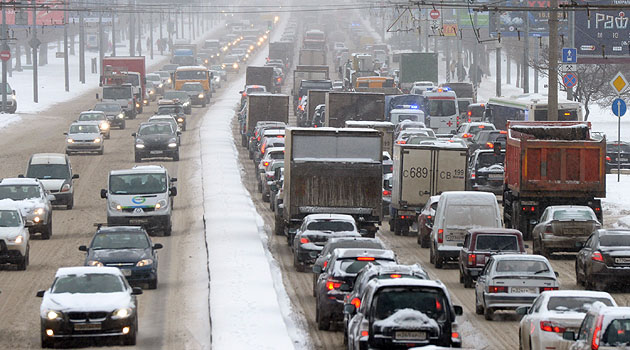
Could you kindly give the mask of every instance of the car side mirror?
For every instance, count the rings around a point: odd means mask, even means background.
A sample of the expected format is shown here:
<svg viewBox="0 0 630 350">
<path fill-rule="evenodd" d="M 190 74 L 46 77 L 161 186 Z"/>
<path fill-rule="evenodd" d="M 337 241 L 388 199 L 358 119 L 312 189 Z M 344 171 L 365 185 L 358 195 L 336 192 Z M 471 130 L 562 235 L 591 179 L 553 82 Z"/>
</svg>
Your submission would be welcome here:
<svg viewBox="0 0 630 350">
<path fill-rule="evenodd" d="M 153 249 L 162 249 L 163 247 L 164 246 L 160 243 L 157 243 L 153 245 Z"/>
<path fill-rule="evenodd" d="M 25 177 L 24 174 L 20 174 L 19 173 L 18 178 L 24 178 Z"/>
<path fill-rule="evenodd" d="M 72 179 L 79 179 L 80 175 L 79 177 L 79 174 L 73 174 Z"/>
<path fill-rule="evenodd" d="M 515 313 L 519 315 L 526 315 L 529 311 L 530 306 L 521 306 L 517 308 L 516 307 Z"/>
<path fill-rule="evenodd" d="M 132 293 L 130 294 L 134 295 L 138 295 L 143 294 L 143 290 L 139 287 L 133 287 L 132 289 Z"/>
<path fill-rule="evenodd" d="M 81 245 L 80 247 L 79 245 L 79 250 L 82 251 L 87 252 L 88 250 L 87 246 L 83 245 Z"/>
<path fill-rule="evenodd" d="M 366 229 L 359 229 L 359 233 L 363 236 L 364 236 L 368 234 L 368 230 Z"/>
<path fill-rule="evenodd" d="M 563 333 L 563 338 L 564 340 L 575 341 L 575 332 L 571 331 L 566 331 L 564 332 Z"/>
<path fill-rule="evenodd" d="M 174 186 L 170 188 L 170 192 L 169 195 L 173 197 L 177 195 L 177 188 Z"/>
<path fill-rule="evenodd" d="M 339 290 L 343 292 L 350 292 L 352 291 L 352 287 L 351 289 L 350 285 L 344 283 L 340 286 Z"/>
<path fill-rule="evenodd" d="M 169 181 L 173 182 L 177 182 L 177 178 L 173 178 L 175 177 L 169 179 L 171 180 Z"/>
<path fill-rule="evenodd" d="M 36 292 L 36 297 L 40 297 L 40 298 L 44 296 L 45 292 L 45 290 L 40 290 Z"/>
<path fill-rule="evenodd" d="M 100 195 L 103 199 L 107 198 L 108 194 L 106 189 L 101 189 Z"/>
<path fill-rule="evenodd" d="M 314 273 L 319 274 L 321 274 L 323 271 L 322 267 L 318 265 L 314 265 L 312 269 Z"/>
<path fill-rule="evenodd" d="M 344 307 L 344 313 L 349 314 L 354 314 L 356 312 L 356 308 L 355 305 L 351 304 L 345 304 Z"/>
<path fill-rule="evenodd" d="M 67 136 L 69 134 L 66 132 L 64 132 L 63 135 Z"/>
<path fill-rule="evenodd" d="M 16 95 L 16 90 L 12 90 L 12 94 L 15 95 Z"/>
<path fill-rule="evenodd" d="M 56 199 L 55 195 L 49 194 L 48 193 L 47 198 L 48 200 L 52 202 L 54 202 Z"/>
<path fill-rule="evenodd" d="M 456 316 L 459 316 L 463 315 L 463 310 L 462 306 L 456 305 L 453 306 L 454 310 Z"/>
<path fill-rule="evenodd" d="M 559 277 L 559 275 L 557 271 L 554 271 L 554 273 L 555 277 Z"/>
<path fill-rule="evenodd" d="M 33 226 L 35 225 L 34 221 L 30 220 L 26 220 L 25 224 L 27 225 L 25 226 Z"/>
<path fill-rule="evenodd" d="M 182 133 L 182 132 L 178 130 L 177 132 L 176 132 L 179 137 Z"/>
<path fill-rule="evenodd" d="M 136 133 L 135 132 L 131 134 L 132 137 L 136 137 Z"/>
</svg>

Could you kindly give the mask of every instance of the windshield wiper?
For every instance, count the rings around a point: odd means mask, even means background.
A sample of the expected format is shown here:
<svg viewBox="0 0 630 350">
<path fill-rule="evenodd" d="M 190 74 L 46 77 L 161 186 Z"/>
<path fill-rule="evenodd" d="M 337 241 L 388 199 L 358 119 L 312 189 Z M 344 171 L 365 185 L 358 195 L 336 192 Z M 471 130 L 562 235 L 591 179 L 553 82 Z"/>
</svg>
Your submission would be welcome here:
<svg viewBox="0 0 630 350">
<path fill-rule="evenodd" d="M 545 272 L 549 272 L 551 270 L 547 269 L 545 269 L 537 271 L 533 274 L 537 274 Z"/>
</svg>

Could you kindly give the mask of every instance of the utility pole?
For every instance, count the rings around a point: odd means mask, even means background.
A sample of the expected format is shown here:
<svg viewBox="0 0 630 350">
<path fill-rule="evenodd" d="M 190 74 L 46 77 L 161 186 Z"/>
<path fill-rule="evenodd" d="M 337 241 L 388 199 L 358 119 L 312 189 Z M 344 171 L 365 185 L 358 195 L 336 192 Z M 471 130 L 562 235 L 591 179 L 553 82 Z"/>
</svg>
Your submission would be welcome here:
<svg viewBox="0 0 630 350">
<path fill-rule="evenodd" d="M 137 43 L 138 49 L 138 55 L 142 57 L 142 20 L 141 18 L 138 18 L 138 45 Z"/>
<path fill-rule="evenodd" d="M 32 55 L 33 79 L 33 101 L 38 104 L 38 53 L 39 41 L 37 38 L 37 33 L 36 10 L 36 0 L 31 0 L 32 8 L 32 29 L 33 37 L 30 43 Z"/>
<path fill-rule="evenodd" d="M 116 56 L 116 44 L 117 40 L 116 33 L 116 13 L 115 11 L 111 11 L 111 21 L 112 41 L 112 49 L 111 56 L 114 57 Z"/>
<path fill-rule="evenodd" d="M 175 12 L 175 13 L 174 16 L 175 19 L 174 24 L 174 29 L 176 37 L 177 40 L 179 37 L 178 17 L 177 12 Z M 169 12 L 169 24 L 170 22 L 170 16 L 171 14 L 169 10 Z"/>
<path fill-rule="evenodd" d="M 7 87 L 6 89 L 7 83 L 7 64 L 8 60 L 3 59 L 2 62 L 2 113 L 7 112 Z M 7 37 L 7 32 L 8 28 L 6 22 L 6 5 L 3 1 L 2 6 L 2 51 L 10 51 L 9 45 L 7 43 L 8 38 Z"/>
<path fill-rule="evenodd" d="M 184 33 L 184 12 L 182 8 L 181 11 L 181 38 L 185 38 Z M 189 35 L 190 37 L 190 32 Z"/>
<path fill-rule="evenodd" d="M 65 91 L 68 92 L 69 90 L 69 78 L 68 45 L 68 4 L 69 0 L 65 0 L 64 23 L 64 52 L 63 50 L 64 58 L 64 73 L 65 87 Z"/>
<path fill-rule="evenodd" d="M 496 64 L 495 62 L 496 68 L 496 96 L 499 97 L 501 96 L 501 46 L 497 44 L 495 56 Z"/>
<path fill-rule="evenodd" d="M 80 10 L 79 15 L 79 79 L 82 84 L 85 84 L 85 33 L 84 12 Z"/>
<path fill-rule="evenodd" d="M 129 0 L 129 4 L 132 9 L 129 15 L 129 46 L 130 56 L 135 56 L 135 16 L 133 12 L 133 10 L 135 7 L 135 1 L 133 0 Z"/>
<path fill-rule="evenodd" d="M 535 68 L 534 69 L 534 93 L 538 93 L 539 91 L 539 72 L 538 68 L 539 56 L 539 48 L 540 44 L 539 43 L 534 46 L 534 54 L 536 62 L 537 63 Z"/>
<path fill-rule="evenodd" d="M 103 38 L 104 37 L 103 32 L 102 15 L 102 11 L 99 11 L 98 33 L 98 38 L 99 56 L 98 69 L 98 73 L 102 75 L 103 73 L 103 60 L 104 56 L 105 46 Z"/>
<path fill-rule="evenodd" d="M 522 69 L 523 77 L 522 81 L 523 93 L 529 93 L 529 28 L 529 12 L 526 12 L 525 29 L 524 47 L 523 54 L 523 60 Z"/>
<path fill-rule="evenodd" d="M 575 13 L 576 12 L 572 11 L 568 14 L 568 25 L 569 47 L 573 48 L 575 46 L 574 39 L 574 34 L 575 36 L 574 29 Z M 567 99 L 569 100 L 573 100 L 573 88 L 568 88 L 566 89 L 567 93 Z"/>
<path fill-rule="evenodd" d="M 549 25 L 549 70 L 548 74 L 549 78 L 548 97 L 548 121 L 558 121 L 558 76 L 557 72 L 558 64 L 558 19 L 557 14 L 558 4 L 558 0 L 550 0 L 549 19 L 548 21 Z"/>
<path fill-rule="evenodd" d="M 163 14 L 161 11 L 159 14 L 159 36 L 160 46 L 159 44 L 160 55 L 163 55 L 164 53 L 164 49 L 163 32 L 163 28 L 162 30 L 163 24 Z M 167 25 L 167 31 L 168 29 L 168 23 Z"/>
<path fill-rule="evenodd" d="M 193 40 L 197 39 L 196 38 L 196 36 L 194 28 L 194 19 L 193 14 L 192 7 L 189 7 L 189 32 Z"/>
<path fill-rule="evenodd" d="M 481 78 L 479 75 L 480 65 L 479 58 L 479 54 L 478 49 L 479 45 L 478 43 L 473 46 L 473 65 L 470 66 L 469 71 L 469 75 L 472 79 L 473 86 L 476 92 L 478 88 Z M 473 26 L 475 29 L 478 28 L 478 13 L 476 10 L 473 16 Z"/>
<path fill-rule="evenodd" d="M 150 32 L 149 37 L 150 43 L 149 48 L 151 61 L 154 57 L 154 51 L 153 32 L 153 27 L 152 16 L 152 12 L 149 12 L 150 19 L 149 20 L 149 26 Z M 161 27 L 161 21 L 160 23 L 160 29 Z"/>
</svg>

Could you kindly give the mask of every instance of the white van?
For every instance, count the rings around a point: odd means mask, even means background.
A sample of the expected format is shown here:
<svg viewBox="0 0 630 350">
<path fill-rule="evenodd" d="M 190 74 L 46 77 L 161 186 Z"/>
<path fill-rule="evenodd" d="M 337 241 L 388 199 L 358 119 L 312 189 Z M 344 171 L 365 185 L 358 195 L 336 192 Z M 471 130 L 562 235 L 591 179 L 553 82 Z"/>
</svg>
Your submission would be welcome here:
<svg viewBox="0 0 630 350">
<path fill-rule="evenodd" d="M 459 257 L 459 253 L 463 245 L 465 234 L 469 229 L 485 227 L 498 228 L 503 228 L 501 213 L 495 195 L 489 192 L 455 191 L 448 191 L 441 194 L 435 215 L 431 234 L 430 255 L 430 262 L 439 268 L 448 261 L 456 261 Z"/>
<path fill-rule="evenodd" d="M 403 121 L 407 120 L 415 122 L 422 122 L 426 124 L 425 115 L 423 111 L 419 109 L 405 108 L 406 109 L 399 108 L 390 110 L 390 122 L 396 125 Z"/>
<path fill-rule="evenodd" d="M 143 227 L 152 234 L 157 231 L 161 232 L 166 236 L 170 236 L 172 231 L 172 220 L 171 220 L 173 201 L 172 197 L 176 196 L 177 190 L 173 184 L 178 179 L 169 177 L 167 169 L 161 166 L 148 165 L 146 166 L 136 166 L 131 169 L 123 170 L 114 170 L 109 173 L 108 189 L 101 189 L 101 198 L 107 198 L 107 222 L 108 226 L 130 225 Z"/>
</svg>

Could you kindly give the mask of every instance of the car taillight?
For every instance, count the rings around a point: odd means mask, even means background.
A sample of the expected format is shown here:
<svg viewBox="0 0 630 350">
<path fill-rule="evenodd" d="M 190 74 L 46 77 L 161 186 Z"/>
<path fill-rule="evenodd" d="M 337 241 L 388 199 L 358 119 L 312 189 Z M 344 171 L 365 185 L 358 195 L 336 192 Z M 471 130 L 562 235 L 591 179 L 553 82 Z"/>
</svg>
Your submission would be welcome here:
<svg viewBox="0 0 630 350">
<path fill-rule="evenodd" d="M 487 142 L 486 145 L 487 147 L 492 149 L 494 148 L 494 144 L 490 142 Z"/>
<path fill-rule="evenodd" d="M 373 261 L 376 259 L 373 257 L 357 257 L 356 260 L 361 261 Z"/>
<path fill-rule="evenodd" d="M 361 336 L 364 337 L 368 337 L 369 335 L 369 331 L 365 330 L 363 331 L 361 331 Z"/>
<path fill-rule="evenodd" d="M 597 261 L 602 262 L 604 261 L 601 252 L 597 251 L 596 251 L 592 253 L 591 258 L 593 261 Z"/>
<path fill-rule="evenodd" d="M 611 161 L 611 157 L 610 156 L 606 156 L 606 161 Z"/>
<path fill-rule="evenodd" d="M 502 131 L 501 129 L 500 134 L 507 134 L 507 131 L 503 130 Z"/>
<path fill-rule="evenodd" d="M 553 234 L 553 230 L 552 225 L 546 225 L 545 228 L 544 233 L 547 234 Z"/>
<path fill-rule="evenodd" d="M 281 78 L 277 78 L 277 82 L 279 83 L 283 80 Z"/>
<path fill-rule="evenodd" d="M 400 144 L 406 144 L 406 141 L 404 140 L 399 140 L 395 143 Z"/>
<path fill-rule="evenodd" d="M 437 234 L 438 243 L 443 243 L 443 229 L 438 229 L 438 236 Z"/>
<path fill-rule="evenodd" d="M 470 117 L 472 115 L 472 111 L 468 110 L 470 111 L 467 111 L 467 115 Z"/>
<path fill-rule="evenodd" d="M 540 326 L 541 330 L 547 332 L 564 333 L 566 329 L 565 327 L 560 327 L 555 325 L 550 321 L 540 321 Z"/>
<path fill-rule="evenodd" d="M 540 287 L 539 289 L 541 293 L 545 291 L 549 291 L 558 290 L 558 287 Z"/>
<path fill-rule="evenodd" d="M 325 269 L 327 267 L 328 261 L 324 261 L 323 266 Z"/>
<path fill-rule="evenodd" d="M 476 174 L 475 171 L 471 171 L 471 175 L 470 173 L 471 179 L 475 179 L 476 178 Z"/>
<path fill-rule="evenodd" d="M 70 189 L 70 184 L 64 184 L 61 189 L 61 192 L 68 192 Z"/>
<path fill-rule="evenodd" d="M 489 286 L 488 288 L 488 292 L 491 293 L 507 293 L 507 287 L 503 286 Z"/>
<path fill-rule="evenodd" d="M 247 93 L 245 92 L 243 92 L 242 97 L 246 97 L 247 95 Z"/>
<path fill-rule="evenodd" d="M 300 243 L 302 244 L 305 244 L 310 242 L 308 238 L 303 237 L 300 239 Z"/>
<path fill-rule="evenodd" d="M 389 196 L 391 195 L 391 191 L 387 190 L 383 190 L 383 195 L 385 196 Z"/>
<path fill-rule="evenodd" d="M 467 133 L 466 133 L 462 135 L 462 138 L 470 138 L 474 136 L 474 135 Z"/>
<path fill-rule="evenodd" d="M 471 266 L 475 266 L 476 264 L 476 254 L 468 254 L 468 265 Z"/>
<path fill-rule="evenodd" d="M 399 274 L 390 274 L 390 278 L 395 278 L 393 279 L 400 278 L 403 276 Z"/>
<path fill-rule="evenodd" d="M 595 328 L 593 334 L 593 336 L 591 344 L 591 349 L 594 350 L 598 350 L 600 343 L 600 335 L 602 327 L 603 315 L 599 315 L 597 320 Z"/>
<path fill-rule="evenodd" d="M 270 162 L 266 161 L 262 164 L 266 167 L 270 164 L 268 163 Z"/>
<path fill-rule="evenodd" d="M 343 282 L 335 280 L 331 278 L 328 278 L 326 282 L 326 289 L 329 290 L 339 289 Z"/>
<path fill-rule="evenodd" d="M 529 211 L 534 212 L 535 210 L 535 206 L 523 206 L 522 209 L 522 211 Z"/>
<path fill-rule="evenodd" d="M 361 301 L 360 299 L 355 297 L 356 298 L 352 299 L 350 303 L 355 306 L 355 308 L 359 309 L 358 308 L 360 307 Z"/>
</svg>

